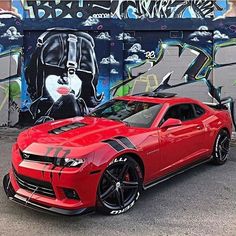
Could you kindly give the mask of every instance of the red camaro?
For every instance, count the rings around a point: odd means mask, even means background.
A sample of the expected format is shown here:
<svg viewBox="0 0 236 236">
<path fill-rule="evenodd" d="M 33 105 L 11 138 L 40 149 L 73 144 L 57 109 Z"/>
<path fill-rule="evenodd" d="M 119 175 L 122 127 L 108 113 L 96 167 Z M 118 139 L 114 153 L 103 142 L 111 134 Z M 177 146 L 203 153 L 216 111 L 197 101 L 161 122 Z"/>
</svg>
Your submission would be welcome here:
<svg viewBox="0 0 236 236">
<path fill-rule="evenodd" d="M 85 213 L 93 208 L 108 214 L 119 214 L 127 211 L 135 204 L 142 190 L 148 188 L 192 167 L 205 162 L 212 161 L 217 164 L 224 164 L 227 160 L 232 129 L 231 118 L 225 106 L 212 107 L 193 99 L 177 97 L 173 94 L 161 93 L 145 93 L 137 95 L 122 97 L 111 100 L 92 111 L 89 115 L 45 123 L 26 130 L 19 135 L 17 142 L 13 147 L 12 167 L 8 175 L 4 177 L 4 188 L 9 199 L 28 207 L 69 215 Z"/>
</svg>

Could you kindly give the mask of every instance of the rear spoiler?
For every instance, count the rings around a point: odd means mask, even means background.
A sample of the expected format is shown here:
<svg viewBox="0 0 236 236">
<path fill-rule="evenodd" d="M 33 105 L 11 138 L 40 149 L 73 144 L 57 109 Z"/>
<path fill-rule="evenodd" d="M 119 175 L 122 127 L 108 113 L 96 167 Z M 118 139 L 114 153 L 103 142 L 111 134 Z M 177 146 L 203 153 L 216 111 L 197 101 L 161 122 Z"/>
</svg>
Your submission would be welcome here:
<svg viewBox="0 0 236 236">
<path fill-rule="evenodd" d="M 210 107 L 212 107 L 216 109 L 220 109 L 218 110 L 222 109 L 223 111 L 223 109 L 228 110 L 228 109 L 227 105 L 223 104 L 216 103 L 204 102 L 203 101 L 204 104 Z"/>
</svg>

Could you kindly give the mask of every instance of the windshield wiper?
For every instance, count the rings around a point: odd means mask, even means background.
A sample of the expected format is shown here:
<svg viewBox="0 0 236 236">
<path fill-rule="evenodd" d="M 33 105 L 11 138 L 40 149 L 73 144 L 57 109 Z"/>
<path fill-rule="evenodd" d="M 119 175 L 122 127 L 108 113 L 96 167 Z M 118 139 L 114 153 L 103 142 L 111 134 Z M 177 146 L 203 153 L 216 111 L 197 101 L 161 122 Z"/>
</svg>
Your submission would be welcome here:
<svg viewBox="0 0 236 236">
<path fill-rule="evenodd" d="M 122 120 L 115 119 L 107 118 L 107 119 L 115 121 L 120 122 L 126 125 L 126 126 L 130 126 L 130 123 L 126 121 Z"/>
<path fill-rule="evenodd" d="M 125 124 L 125 125 L 130 127 L 130 123 L 126 121 L 122 120 L 114 120 L 120 122 L 124 124 Z"/>
<path fill-rule="evenodd" d="M 130 127 L 131 126 L 129 122 L 125 121 L 122 121 L 125 125 Z"/>
</svg>

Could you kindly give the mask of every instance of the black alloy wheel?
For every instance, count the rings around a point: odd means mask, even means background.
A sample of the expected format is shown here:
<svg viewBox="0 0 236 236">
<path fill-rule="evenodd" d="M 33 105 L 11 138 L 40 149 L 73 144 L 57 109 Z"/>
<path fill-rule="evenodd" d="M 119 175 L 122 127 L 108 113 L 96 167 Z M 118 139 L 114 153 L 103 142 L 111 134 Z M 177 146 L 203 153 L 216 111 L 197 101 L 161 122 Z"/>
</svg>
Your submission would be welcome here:
<svg viewBox="0 0 236 236">
<path fill-rule="evenodd" d="M 140 194 L 142 183 L 142 172 L 137 162 L 131 158 L 127 156 L 124 156 L 117 158 L 111 162 L 102 175 L 98 189 L 98 203 L 97 201 L 98 210 L 104 213 L 114 215 L 120 214 L 125 212 L 130 209 L 134 205 Z"/>
<path fill-rule="evenodd" d="M 221 130 L 217 136 L 215 143 L 213 154 L 213 162 L 218 165 L 222 165 L 223 164 L 227 161 L 230 147 L 230 137 L 229 133 L 225 130 Z"/>
</svg>

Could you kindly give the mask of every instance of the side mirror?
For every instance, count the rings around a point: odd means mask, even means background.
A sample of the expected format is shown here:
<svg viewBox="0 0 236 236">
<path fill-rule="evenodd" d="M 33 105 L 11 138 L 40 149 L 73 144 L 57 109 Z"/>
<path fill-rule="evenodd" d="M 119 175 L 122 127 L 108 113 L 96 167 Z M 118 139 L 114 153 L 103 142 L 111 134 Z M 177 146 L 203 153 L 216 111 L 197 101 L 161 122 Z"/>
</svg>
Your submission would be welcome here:
<svg viewBox="0 0 236 236">
<path fill-rule="evenodd" d="M 171 127 L 181 126 L 182 125 L 182 121 L 178 119 L 168 118 L 170 119 L 168 119 L 162 124 L 160 128 L 163 129 L 163 128 L 167 129 Z"/>
</svg>

